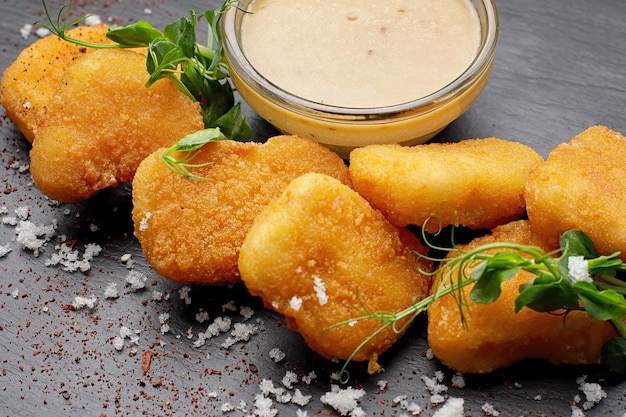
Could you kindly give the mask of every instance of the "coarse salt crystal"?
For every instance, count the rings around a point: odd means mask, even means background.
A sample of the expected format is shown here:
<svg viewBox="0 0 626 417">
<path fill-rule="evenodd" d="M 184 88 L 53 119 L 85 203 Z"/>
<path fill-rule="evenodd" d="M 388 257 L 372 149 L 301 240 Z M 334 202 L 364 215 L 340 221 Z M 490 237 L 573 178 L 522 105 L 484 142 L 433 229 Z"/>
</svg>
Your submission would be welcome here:
<svg viewBox="0 0 626 417">
<path fill-rule="evenodd" d="M 96 15 L 88 15 L 84 20 L 85 25 L 90 26 L 94 26 L 102 23 L 102 20 L 100 16 Z"/>
<path fill-rule="evenodd" d="M 295 404 L 303 407 L 309 404 L 310 401 L 312 397 L 311 395 L 303 395 L 301 391 L 299 389 L 295 389 L 294 393 L 292 397 L 291 402 Z"/>
<path fill-rule="evenodd" d="M 432 417 L 465 417 L 464 406 L 464 400 L 461 398 L 452 397 L 447 400 L 445 404 L 438 409 Z"/>
<path fill-rule="evenodd" d="M 328 301 L 328 296 L 326 292 L 326 286 L 323 280 L 318 276 L 313 276 L 314 282 L 314 290 L 318 299 L 318 301 L 321 306 L 325 305 Z"/>
<path fill-rule="evenodd" d="M 294 296 L 289 300 L 289 305 L 295 312 L 299 311 L 302 305 L 302 300 L 300 297 Z"/>
<path fill-rule="evenodd" d="M 117 288 L 117 283 L 109 283 L 106 288 L 104 293 L 104 297 L 109 299 L 114 298 L 118 298 L 119 294 Z"/>
<path fill-rule="evenodd" d="M 209 316 L 208 312 L 204 311 L 205 310 L 200 310 L 196 315 L 195 317 L 197 322 L 199 323 L 203 323 L 209 320 Z"/>
<path fill-rule="evenodd" d="M 582 256 L 569 256 L 568 259 L 568 271 L 574 282 L 594 282 L 589 274 L 588 261 Z"/>
<path fill-rule="evenodd" d="M 4 257 L 5 256 L 12 251 L 11 245 L 9 244 L 5 244 L 7 245 L 0 246 L 0 257 Z"/>
<path fill-rule="evenodd" d="M 320 401 L 324 404 L 331 406 L 343 416 L 345 416 L 357 409 L 358 403 L 365 394 L 364 389 L 357 389 L 350 387 L 344 389 L 338 388 L 340 387 L 332 383 L 331 390 L 320 397 Z"/>
<path fill-rule="evenodd" d="M 25 24 L 21 27 L 20 32 L 23 39 L 28 39 L 33 28 L 33 25 L 31 24 Z"/>
<path fill-rule="evenodd" d="M 286 355 L 278 348 L 274 348 L 269 351 L 269 355 L 272 360 L 277 363 L 284 359 Z"/>
<path fill-rule="evenodd" d="M 97 300 L 96 297 L 90 297 L 76 296 L 72 304 L 76 309 L 81 309 L 85 308 L 92 309 L 94 308 Z"/>
<path fill-rule="evenodd" d="M 496 417 L 500 415 L 500 412 L 497 410 L 495 408 L 492 404 L 487 402 L 483 404 L 481 408 L 486 415 Z"/>
<path fill-rule="evenodd" d="M 148 279 L 146 275 L 137 271 L 130 270 L 126 277 L 126 281 L 131 287 L 132 291 L 137 291 L 145 288 L 147 279 Z"/>
<path fill-rule="evenodd" d="M 287 371 L 281 382 L 286 388 L 291 389 L 293 388 L 293 384 L 297 383 L 298 382 L 298 378 L 296 373 L 292 371 Z"/>
<path fill-rule="evenodd" d="M 149 227 L 148 222 L 152 215 L 152 213 L 148 212 L 147 212 L 144 217 L 140 220 L 139 229 L 140 232 L 146 231 L 148 228 Z"/>
</svg>

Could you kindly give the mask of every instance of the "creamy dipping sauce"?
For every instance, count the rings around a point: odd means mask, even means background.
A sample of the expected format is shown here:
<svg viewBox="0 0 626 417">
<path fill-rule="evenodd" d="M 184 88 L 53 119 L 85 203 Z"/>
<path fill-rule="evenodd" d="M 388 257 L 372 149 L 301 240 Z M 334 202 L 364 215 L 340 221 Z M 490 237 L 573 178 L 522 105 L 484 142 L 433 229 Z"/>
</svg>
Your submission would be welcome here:
<svg viewBox="0 0 626 417">
<path fill-rule="evenodd" d="M 481 26 L 476 10 L 469 0 L 253 0 L 247 10 L 251 12 L 243 17 L 241 32 L 242 49 L 250 63 L 269 81 L 292 94 L 315 102 L 339 107 L 368 108 L 401 104 L 424 97 L 448 85 L 464 72 L 475 58 L 481 41 Z"/>
</svg>

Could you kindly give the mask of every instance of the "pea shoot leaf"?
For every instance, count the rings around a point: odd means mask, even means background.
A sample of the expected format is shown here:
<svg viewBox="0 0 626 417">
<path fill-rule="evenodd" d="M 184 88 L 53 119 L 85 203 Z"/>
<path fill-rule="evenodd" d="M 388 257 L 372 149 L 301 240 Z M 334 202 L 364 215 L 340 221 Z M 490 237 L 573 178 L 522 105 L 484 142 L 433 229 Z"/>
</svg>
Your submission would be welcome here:
<svg viewBox="0 0 626 417">
<path fill-rule="evenodd" d="M 548 312 L 557 311 L 565 309 L 580 309 L 577 293 L 573 290 L 566 281 L 555 279 L 554 277 L 544 274 L 537 277 L 526 284 L 520 286 L 520 292 L 515 301 L 515 311 L 519 312 L 523 307 L 527 307 L 539 312 Z"/>
<path fill-rule="evenodd" d="M 560 246 L 563 250 L 564 254 L 583 256 L 586 259 L 596 258 L 598 255 L 593 242 L 586 234 L 579 230 L 568 230 L 561 235 L 560 240 Z"/>
<path fill-rule="evenodd" d="M 617 337 L 610 340 L 604 344 L 601 350 L 601 364 L 611 371 L 619 375 L 626 375 L 626 340 L 622 337 Z"/>
<path fill-rule="evenodd" d="M 125 47 L 147 47 L 152 41 L 164 35 L 157 29 L 149 23 L 142 20 L 125 27 L 109 29 L 106 36 L 111 40 Z"/>
<path fill-rule="evenodd" d="M 606 290 L 600 291 L 594 284 L 587 282 L 575 282 L 572 286 L 582 301 L 587 312 L 592 318 L 605 321 L 610 320 L 623 320 L 626 313 L 626 300 L 624 296 L 613 290 Z"/>
<path fill-rule="evenodd" d="M 194 56 L 196 41 L 195 26 L 190 19 L 185 18 L 181 18 L 167 25 L 164 27 L 164 34 L 167 39 L 178 46 L 183 56 L 190 58 Z"/>
</svg>

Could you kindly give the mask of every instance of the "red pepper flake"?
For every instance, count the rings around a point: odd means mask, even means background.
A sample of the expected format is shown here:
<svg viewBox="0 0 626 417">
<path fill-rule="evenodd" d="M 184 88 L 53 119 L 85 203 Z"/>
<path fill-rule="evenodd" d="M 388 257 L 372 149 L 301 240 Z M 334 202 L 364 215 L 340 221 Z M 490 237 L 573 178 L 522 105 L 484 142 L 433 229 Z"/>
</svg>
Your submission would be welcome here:
<svg viewBox="0 0 626 417">
<path fill-rule="evenodd" d="M 153 352 L 149 351 L 144 351 L 142 354 L 142 369 L 145 375 L 149 372 L 150 368 L 151 360 L 154 354 Z"/>
<path fill-rule="evenodd" d="M 62 310 L 66 313 L 71 311 L 75 311 L 76 309 L 74 305 L 70 304 L 65 304 L 62 306 Z"/>
</svg>

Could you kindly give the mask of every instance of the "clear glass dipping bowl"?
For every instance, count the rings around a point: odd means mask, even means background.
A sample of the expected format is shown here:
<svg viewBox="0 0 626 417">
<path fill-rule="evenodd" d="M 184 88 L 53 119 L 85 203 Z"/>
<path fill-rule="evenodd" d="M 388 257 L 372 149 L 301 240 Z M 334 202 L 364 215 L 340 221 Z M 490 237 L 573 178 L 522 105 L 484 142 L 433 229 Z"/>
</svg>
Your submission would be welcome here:
<svg viewBox="0 0 626 417">
<path fill-rule="evenodd" d="M 477 12 L 481 26 L 481 42 L 473 62 L 459 77 L 439 91 L 403 104 L 372 108 L 348 108 L 322 104 L 299 97 L 278 87 L 258 73 L 246 58 L 241 46 L 241 23 L 245 12 L 233 7 L 224 13 L 221 19 L 224 52 L 231 72 L 231 78 L 239 94 L 253 110 L 283 133 L 293 134 L 312 139 L 327 146 L 344 158 L 348 158 L 350 151 L 354 148 L 371 144 L 394 143 L 412 145 L 427 142 L 467 110 L 483 91 L 490 76 L 495 55 L 499 32 L 498 16 L 494 0 L 471 0 Z M 245 0 L 238 5 L 245 11 L 251 0 Z"/>
</svg>

